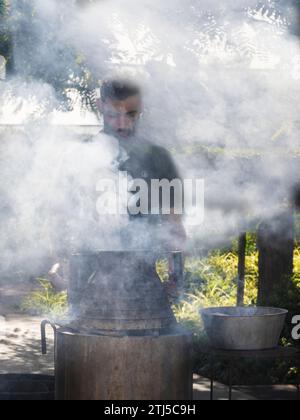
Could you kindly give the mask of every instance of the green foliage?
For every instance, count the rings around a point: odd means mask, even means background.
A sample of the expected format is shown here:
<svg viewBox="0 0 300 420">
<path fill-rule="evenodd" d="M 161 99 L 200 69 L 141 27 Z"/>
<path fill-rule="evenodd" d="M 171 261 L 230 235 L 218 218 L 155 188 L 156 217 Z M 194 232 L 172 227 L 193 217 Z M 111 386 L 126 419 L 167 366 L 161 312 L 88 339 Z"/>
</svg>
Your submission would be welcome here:
<svg viewBox="0 0 300 420">
<path fill-rule="evenodd" d="M 45 279 L 39 278 L 37 279 L 39 287 L 23 300 L 21 307 L 24 312 L 34 315 L 49 316 L 54 318 L 59 317 L 66 315 L 68 307 L 67 302 L 67 292 L 61 292 L 57 293 L 54 289 L 50 282 Z"/>
<path fill-rule="evenodd" d="M 256 240 L 257 242 L 257 237 L 256 233 L 248 232 L 247 232 L 246 236 L 247 240 L 246 245 L 246 255 L 250 256 L 257 252 L 257 245 Z M 236 253 L 237 255 L 238 251 L 238 239 L 234 239 L 232 245 L 232 252 Z"/>
<path fill-rule="evenodd" d="M 62 109 L 67 110 L 71 110 L 74 105 L 68 94 L 70 89 L 74 89 L 78 91 L 81 96 L 83 106 L 90 108 L 92 111 L 97 112 L 95 88 L 99 87 L 99 81 L 93 78 L 92 74 L 99 74 L 96 70 L 90 68 L 83 53 L 65 40 L 63 41 L 61 37 L 65 22 L 69 19 L 76 6 L 76 2 L 70 3 L 67 8 L 62 1 L 59 5 L 58 3 L 57 14 L 57 19 L 49 19 L 48 14 L 42 15 L 37 12 L 35 4 L 32 0 L 16 0 L 16 6 L 14 12 L 9 16 L 8 25 L 14 33 L 14 46 L 16 53 L 14 59 L 14 71 L 26 78 L 42 81 L 52 86 L 56 92 L 57 98 Z"/>
<path fill-rule="evenodd" d="M 300 248 L 298 248 L 295 250 L 294 257 L 294 282 L 296 286 L 300 288 Z"/>
<path fill-rule="evenodd" d="M 236 253 L 229 252 L 225 253 L 217 252 L 213 252 L 207 258 L 203 259 L 188 258 L 186 262 L 186 277 L 187 291 L 182 302 L 175 306 L 176 315 L 179 321 L 190 326 L 194 325 L 197 330 L 202 327 L 199 314 L 200 308 L 222 306 L 235 306 L 237 298 L 237 283 L 238 257 Z M 255 304 L 257 297 L 258 259 L 258 253 L 254 253 L 246 256 L 246 278 L 245 305 L 251 305 Z"/>
<path fill-rule="evenodd" d="M 184 294 L 180 303 L 175 304 L 174 308 L 177 319 L 182 323 L 196 332 L 197 336 L 202 336 L 203 329 L 199 312 L 203 308 L 207 307 L 232 306 L 236 306 L 237 294 L 237 279 L 238 265 L 237 242 L 233 243 L 233 251 L 224 250 L 211 252 L 206 258 L 192 257 L 187 258 L 185 262 L 185 287 Z M 256 248 L 256 237 L 252 234 L 247 234 L 246 272 L 245 305 L 255 305 L 257 301 L 258 287 L 258 252 Z M 288 286 L 286 292 L 286 296 L 281 295 L 278 305 L 289 309 L 291 313 L 300 308 L 300 247 L 295 248 L 294 263 L 294 277 L 291 281 L 287 281 Z M 168 281 L 168 261 L 162 260 L 157 265 L 158 274 L 163 281 Z"/>
<path fill-rule="evenodd" d="M 9 33 L 7 20 L 9 8 L 7 0 L 0 0 L 0 55 L 4 56 L 6 59 L 8 63 L 8 68 L 10 68 L 11 61 L 12 57 L 12 46 L 11 37 Z"/>
<path fill-rule="evenodd" d="M 7 11 L 7 1 L 5 0 L 0 0 L 0 18 L 4 17 Z"/>
<path fill-rule="evenodd" d="M 162 259 L 157 262 L 156 267 L 157 274 L 158 274 L 162 282 L 167 282 L 169 279 L 168 265 L 168 261 L 163 259 Z"/>
</svg>

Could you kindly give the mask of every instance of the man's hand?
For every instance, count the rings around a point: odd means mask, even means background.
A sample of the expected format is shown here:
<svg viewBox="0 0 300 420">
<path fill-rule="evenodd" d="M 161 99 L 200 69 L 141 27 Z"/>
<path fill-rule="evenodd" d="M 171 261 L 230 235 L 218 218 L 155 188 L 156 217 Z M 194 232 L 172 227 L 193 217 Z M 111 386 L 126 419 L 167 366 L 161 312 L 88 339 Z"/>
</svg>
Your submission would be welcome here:
<svg viewBox="0 0 300 420">
<path fill-rule="evenodd" d="M 67 289 L 67 283 L 59 272 L 61 268 L 61 264 L 60 263 L 56 263 L 51 269 L 48 274 L 48 277 L 51 284 L 55 290 L 55 291 L 59 292 L 63 291 Z"/>
<path fill-rule="evenodd" d="M 169 280 L 168 282 L 164 283 L 164 286 L 169 299 L 172 300 L 177 300 L 180 296 L 180 290 L 177 282 L 173 280 Z"/>
</svg>

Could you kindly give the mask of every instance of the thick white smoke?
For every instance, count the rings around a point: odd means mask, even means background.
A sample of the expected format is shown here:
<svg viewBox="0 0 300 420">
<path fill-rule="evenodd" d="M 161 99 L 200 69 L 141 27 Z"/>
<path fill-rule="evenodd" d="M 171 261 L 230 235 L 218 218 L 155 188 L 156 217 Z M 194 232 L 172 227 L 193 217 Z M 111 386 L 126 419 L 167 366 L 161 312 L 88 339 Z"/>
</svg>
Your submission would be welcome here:
<svg viewBox="0 0 300 420">
<path fill-rule="evenodd" d="M 93 193 L 82 193 L 90 189 L 94 192 L 98 177 L 119 175 L 110 158 L 119 151 L 104 138 L 93 145 L 81 142 L 70 130 L 54 130 L 46 122 L 74 121 L 60 110 L 60 100 L 51 87 L 52 77 L 69 68 L 69 79 L 73 80 L 74 60 L 84 61 L 97 81 L 115 75 L 130 75 L 143 85 L 145 110 L 140 129 L 148 139 L 171 149 L 184 177 L 206 179 L 206 222 L 190 232 L 205 245 L 211 243 L 211 236 L 219 239 L 245 228 L 243 224 L 276 214 L 287 202 L 288 192 L 297 180 L 297 165 L 294 157 L 299 151 L 298 130 L 298 105 L 300 73 L 298 39 L 290 33 L 291 2 L 267 1 L 208 1 L 110 0 L 83 2 L 49 0 L 43 1 L 32 0 L 35 4 L 35 22 L 15 19 L 15 27 L 32 31 L 38 53 L 17 47 L 15 60 L 21 79 L 2 83 L 0 117 L 1 124 L 19 122 L 26 125 L 25 134 L 11 134 L 1 131 L 1 192 L 6 199 L 6 211 L 13 208 L 15 219 L 11 218 L 3 230 L 2 255 L 9 256 L 48 253 L 48 240 L 59 248 L 66 239 L 65 227 L 74 233 L 74 242 L 78 248 L 115 248 L 119 246 L 116 231 L 128 222 L 120 218 L 95 226 L 91 214 L 95 209 Z M 48 86 L 35 79 L 42 78 L 41 67 L 48 77 Z M 145 238 L 144 229 L 140 226 L 139 246 Z M 16 1 L 15 14 L 19 9 L 22 1 Z M 34 72 L 35 80 L 28 81 L 30 72 Z M 24 64 L 30 56 L 30 71 Z M 88 121 L 95 121 L 90 113 Z M 16 33 L 16 44 L 21 40 Z"/>
</svg>

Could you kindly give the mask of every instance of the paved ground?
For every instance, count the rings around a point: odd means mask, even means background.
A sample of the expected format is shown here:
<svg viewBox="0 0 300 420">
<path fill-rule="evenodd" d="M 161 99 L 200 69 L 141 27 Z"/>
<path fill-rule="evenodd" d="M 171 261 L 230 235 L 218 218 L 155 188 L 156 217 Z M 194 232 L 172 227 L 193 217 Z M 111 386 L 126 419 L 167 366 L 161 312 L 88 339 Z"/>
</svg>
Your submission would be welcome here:
<svg viewBox="0 0 300 420">
<path fill-rule="evenodd" d="M 20 312 L 19 307 L 22 300 L 37 284 L 28 280 L 26 283 L 22 282 L 16 282 L 12 285 L 9 283 L 0 283 L 0 374 L 16 373 L 27 374 L 39 374 L 54 375 L 54 344 L 52 328 L 47 329 L 48 335 L 48 355 L 44 356 L 41 354 L 40 333 L 40 324 L 43 318 L 32 317 L 26 316 Z M 237 400 L 272 399 L 284 399 L 291 400 L 295 399 L 297 395 L 294 387 L 284 386 L 277 387 L 257 387 L 253 388 L 241 387 L 233 393 L 233 399 Z M 194 396 L 195 400 L 210 400 L 210 384 L 207 379 L 194 375 Z M 228 388 L 220 384 L 215 384 L 215 400 L 224 400 L 228 399 Z"/>
<path fill-rule="evenodd" d="M 18 314 L 14 315 L 8 315 L 0 317 L 0 374 L 17 373 L 41 374 L 54 375 L 54 358 L 53 333 L 50 327 L 48 327 L 48 356 L 41 356 L 40 333 L 40 326 L 41 318 L 27 317 L 23 315 Z M 251 400 L 262 399 L 269 400 L 273 399 L 278 400 L 292 400 L 296 399 L 296 388 L 289 386 L 279 386 L 275 387 L 240 387 L 233 392 L 233 400 Z M 205 378 L 194 375 L 194 400 L 210 400 L 210 382 Z M 214 399 L 219 400 L 228 400 L 228 388 L 221 384 L 216 383 Z"/>
<path fill-rule="evenodd" d="M 46 357 L 41 355 L 40 335 L 40 325 L 41 319 L 37 318 L 30 318 L 18 315 L 13 315 L 0 318 L 0 374 L 9 373 L 54 374 L 53 351 L 53 334 L 49 330 L 49 353 Z"/>
<path fill-rule="evenodd" d="M 194 374 L 194 400 L 210 400 L 210 381 L 205 378 L 199 376 Z M 214 400 L 228 400 L 229 395 L 229 391 L 226 386 L 215 382 L 214 387 Z M 256 398 L 239 389 L 233 392 L 232 399 L 235 400 L 256 400 Z"/>
<path fill-rule="evenodd" d="M 20 309 L 21 303 L 25 297 L 36 287 L 36 282 L 29 279 L 25 281 L 16 275 L 14 279 L 6 279 L 1 276 L 0 287 L 0 374 L 9 373 L 41 373 L 52 374 L 54 370 L 53 367 L 53 355 L 51 354 L 45 357 L 41 355 L 40 344 L 40 323 L 41 319 L 28 317 L 23 314 Z"/>
<path fill-rule="evenodd" d="M 40 333 L 40 326 L 41 318 L 33 318 L 18 314 L 0 318 L 0 374 L 16 373 L 20 373 L 24 374 L 28 373 L 54 375 L 53 346 L 53 334 L 50 326 L 48 332 L 48 356 L 41 356 Z M 195 400 L 210 400 L 210 385 L 208 380 L 195 375 L 194 382 Z M 228 394 L 227 388 L 216 383 L 216 399 L 226 399 Z M 235 398 L 244 400 L 248 399 L 252 399 L 252 397 L 240 393 L 236 393 Z"/>
</svg>

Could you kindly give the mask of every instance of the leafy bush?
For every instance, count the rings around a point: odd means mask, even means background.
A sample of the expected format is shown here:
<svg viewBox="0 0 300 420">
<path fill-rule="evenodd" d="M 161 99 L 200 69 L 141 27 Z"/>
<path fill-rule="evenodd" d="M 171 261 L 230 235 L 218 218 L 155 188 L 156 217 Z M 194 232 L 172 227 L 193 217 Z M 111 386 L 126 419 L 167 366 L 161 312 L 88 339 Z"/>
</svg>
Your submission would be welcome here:
<svg viewBox="0 0 300 420">
<path fill-rule="evenodd" d="M 192 257 L 187 258 L 185 262 L 185 290 L 180 303 L 175 304 L 174 308 L 177 319 L 186 326 L 194 330 L 197 336 L 202 336 L 202 332 L 203 328 L 199 314 L 199 310 L 206 307 L 235 306 L 237 299 L 237 280 L 238 264 L 237 243 L 233 243 L 233 251 L 224 250 L 211 252 L 206 258 Z M 255 305 L 257 301 L 258 287 L 258 252 L 255 245 L 255 235 L 248 234 L 248 240 L 246 260 L 246 272 L 245 305 Z M 296 307 L 300 307 L 300 247 L 295 248 L 294 267 L 294 278 L 287 293 L 288 299 L 280 304 L 292 310 Z M 168 266 L 167 261 L 163 260 L 158 263 L 157 267 L 160 278 L 164 281 L 168 281 Z"/>
<path fill-rule="evenodd" d="M 237 295 L 237 283 L 238 257 L 236 253 L 230 252 L 223 253 L 219 251 L 211 253 L 208 257 L 203 259 L 195 257 L 190 257 L 185 260 L 185 290 L 183 298 L 180 303 L 176 304 L 174 308 L 177 319 L 182 323 L 198 332 L 202 329 L 199 313 L 200 308 L 219 306 L 232 306 L 236 305 Z M 246 279 L 245 302 L 248 305 L 255 304 L 257 297 L 258 261 L 258 252 L 247 255 L 246 260 Z M 166 281 L 168 277 L 167 262 L 162 260 L 158 265 L 158 274 L 163 281 Z"/>
<path fill-rule="evenodd" d="M 199 309 L 210 306 L 230 306 L 235 304 L 236 299 L 234 295 L 235 286 L 233 280 L 235 275 L 234 271 L 237 267 L 233 254 L 222 255 L 214 254 L 203 260 L 194 258 L 187 259 L 186 264 L 186 281 L 187 287 L 185 295 L 180 303 L 175 306 L 175 313 L 178 320 L 187 326 L 192 327 L 194 326 L 196 331 L 203 328 L 200 321 Z"/>
<path fill-rule="evenodd" d="M 0 0 L 0 17 L 3 17 L 5 15 L 7 8 L 7 1 L 5 0 Z"/>
<path fill-rule="evenodd" d="M 24 300 L 21 306 L 23 311 L 30 314 L 34 315 L 49 316 L 53 318 L 65 316 L 68 308 L 67 303 L 67 292 L 61 292 L 57 293 L 54 289 L 50 282 L 45 279 L 39 278 L 37 279 L 39 287 L 35 290 L 28 296 Z"/>
<path fill-rule="evenodd" d="M 300 288 L 300 248 L 296 248 L 294 255 L 294 282 L 296 286 Z"/>
</svg>

